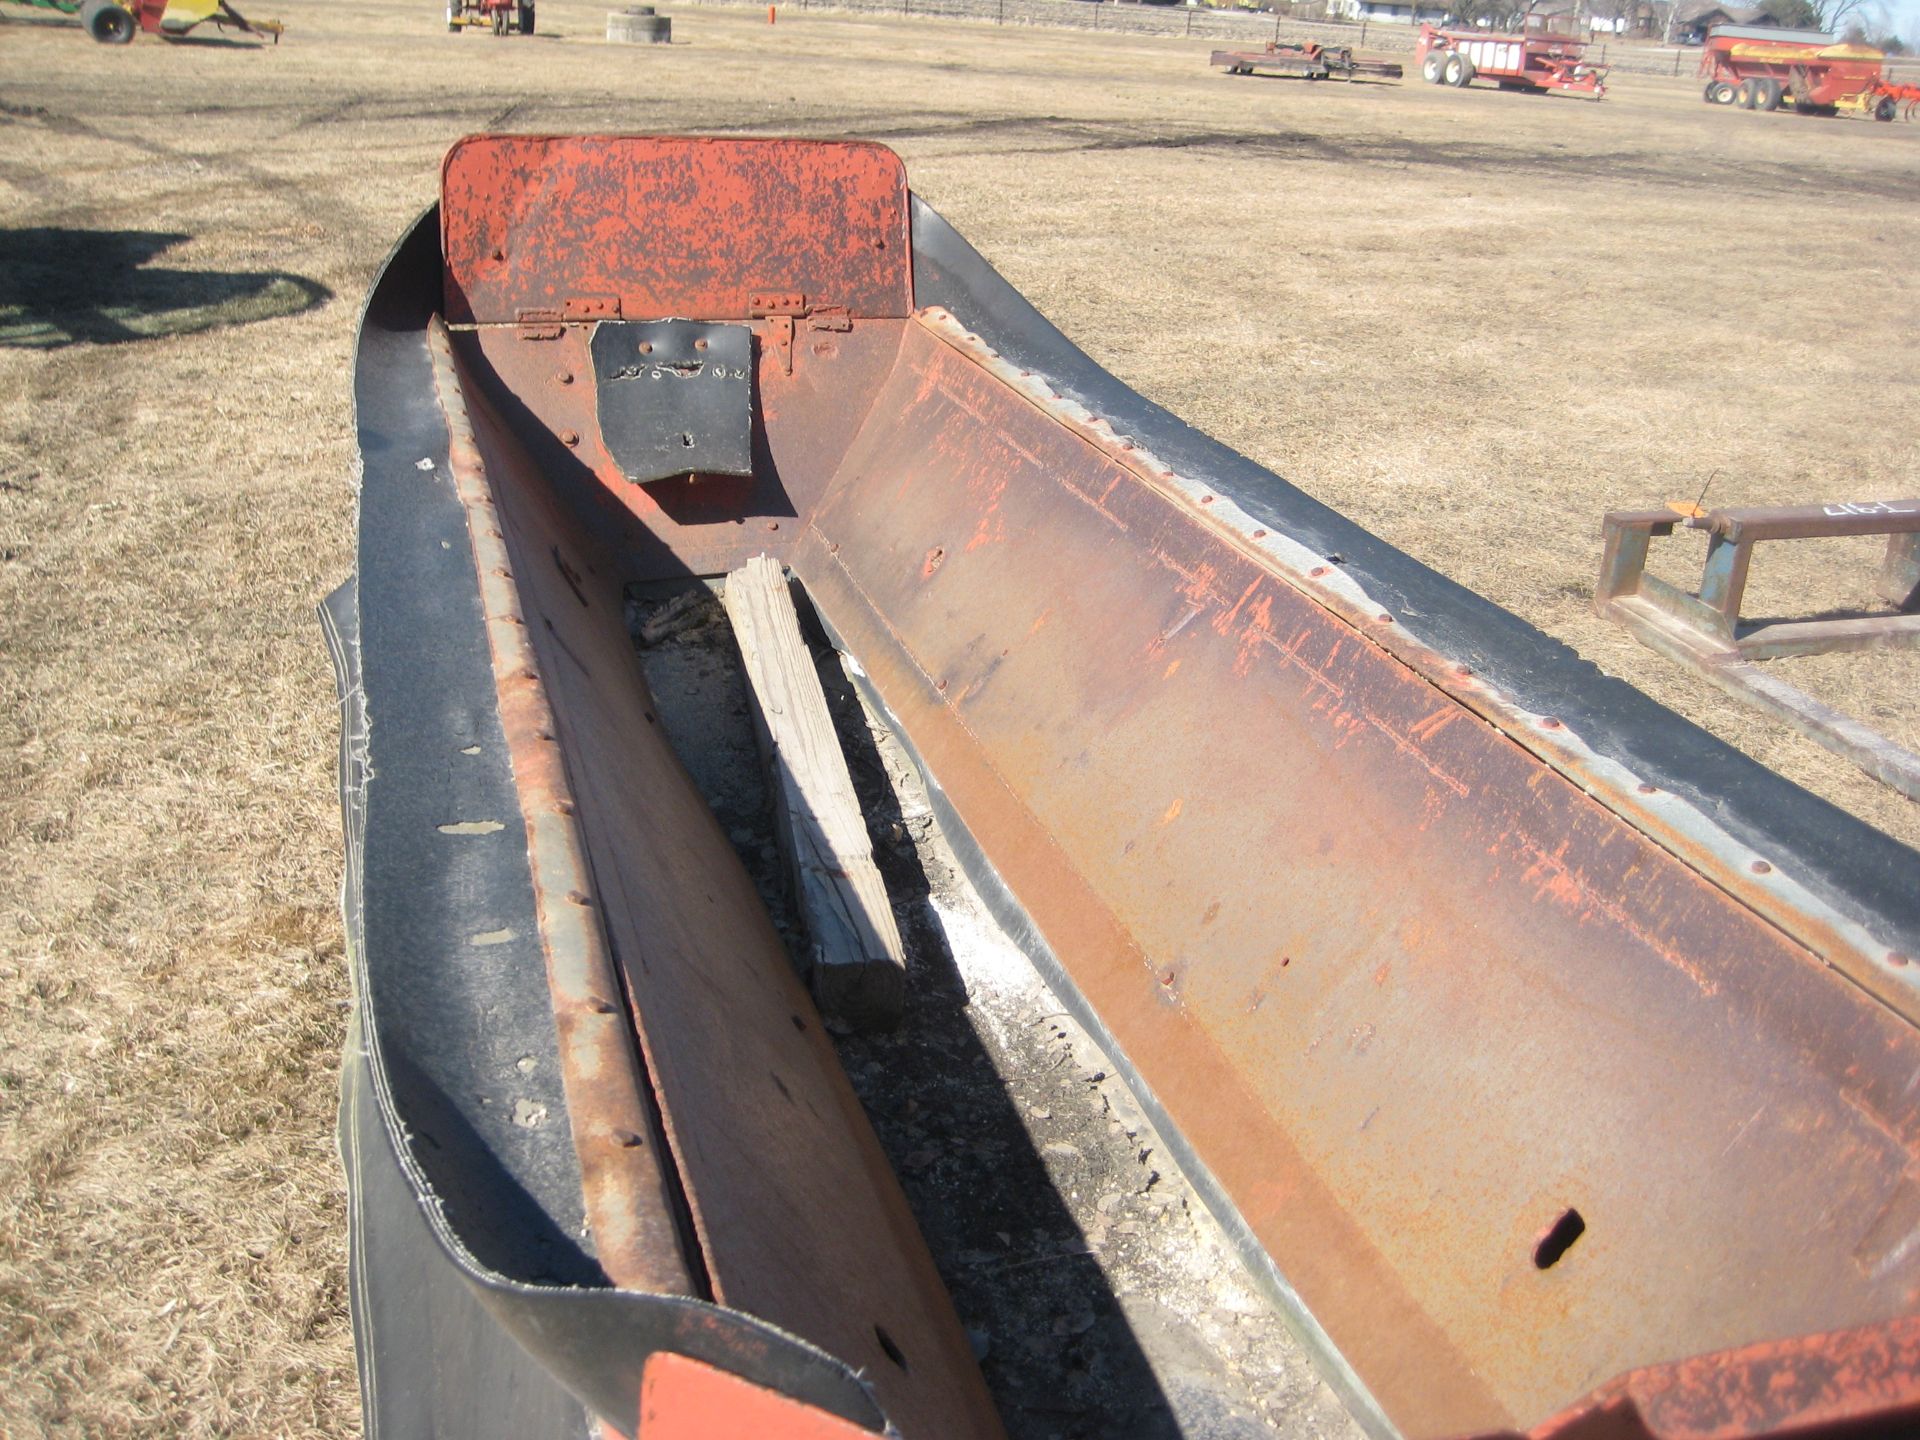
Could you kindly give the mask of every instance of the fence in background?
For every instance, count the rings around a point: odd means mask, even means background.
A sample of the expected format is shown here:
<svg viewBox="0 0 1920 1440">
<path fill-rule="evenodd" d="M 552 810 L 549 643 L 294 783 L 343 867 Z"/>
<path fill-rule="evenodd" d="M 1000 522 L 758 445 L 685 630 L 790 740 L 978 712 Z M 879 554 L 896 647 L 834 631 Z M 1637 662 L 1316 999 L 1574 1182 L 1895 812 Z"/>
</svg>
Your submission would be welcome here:
<svg viewBox="0 0 1920 1440">
<path fill-rule="evenodd" d="M 1418 28 L 1410 25 L 1309 20 L 1243 11 L 1092 0 L 780 0 L 779 10 L 935 18 L 997 25 L 1090 30 L 1161 37 L 1218 40 L 1255 48 L 1269 40 L 1351 47 L 1392 54 L 1411 53 L 1418 39 Z M 1687 77 L 1696 73 L 1700 48 L 1597 39 L 1588 48 L 1591 59 L 1609 64 L 1614 73 Z M 758 0 L 676 0 L 681 4 L 765 7 Z M 1888 61 L 1889 78 L 1912 79 L 1898 72 L 1914 68 L 1916 61 Z"/>
<path fill-rule="evenodd" d="M 1393 51 L 1411 51 L 1418 33 L 1410 26 L 1299 20 L 1257 13 L 1181 6 L 1128 3 L 1094 3 L 1090 0 L 781 0 L 780 10 L 940 18 L 998 25 L 1075 29 L 1178 38 L 1189 37 L 1256 45 L 1275 39 L 1298 42 L 1313 40 L 1328 46 L 1350 46 Z M 765 9 L 753 0 L 682 0 L 682 3 L 740 5 Z"/>
</svg>

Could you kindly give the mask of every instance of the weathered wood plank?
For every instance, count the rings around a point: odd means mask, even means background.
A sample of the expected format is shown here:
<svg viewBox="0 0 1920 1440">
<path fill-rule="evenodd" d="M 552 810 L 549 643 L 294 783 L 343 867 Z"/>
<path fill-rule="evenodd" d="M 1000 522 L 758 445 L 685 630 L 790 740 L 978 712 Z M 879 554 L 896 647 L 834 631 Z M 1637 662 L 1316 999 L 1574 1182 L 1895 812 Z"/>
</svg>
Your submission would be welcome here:
<svg viewBox="0 0 1920 1440">
<path fill-rule="evenodd" d="M 797 900 L 812 940 L 811 985 L 824 1012 L 866 1029 L 897 1024 L 904 999 L 905 961 L 904 950 L 812 656 L 803 638 L 780 563 L 763 554 L 729 576 L 723 596 L 747 675 L 773 779 L 781 841 L 793 873 Z"/>
</svg>

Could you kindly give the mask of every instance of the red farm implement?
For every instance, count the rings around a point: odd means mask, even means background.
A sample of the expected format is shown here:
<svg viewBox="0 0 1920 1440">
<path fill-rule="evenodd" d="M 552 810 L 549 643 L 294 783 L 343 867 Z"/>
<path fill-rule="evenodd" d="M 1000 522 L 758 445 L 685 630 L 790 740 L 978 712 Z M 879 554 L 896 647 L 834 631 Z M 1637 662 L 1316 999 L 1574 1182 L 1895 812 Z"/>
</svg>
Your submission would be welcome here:
<svg viewBox="0 0 1920 1440">
<path fill-rule="evenodd" d="M 1698 71 L 1705 81 L 1703 97 L 1708 103 L 1769 111 L 1790 108 L 1802 114 L 1833 115 L 1848 109 L 1890 122 L 1899 112 L 1904 98 L 1911 113 L 1910 86 L 1889 87 L 1884 83 L 1882 51 L 1839 41 L 1833 34 L 1746 26 L 1721 26 L 1711 29 Z"/>
<path fill-rule="evenodd" d="M 1315 42 L 1310 41 L 1298 45 L 1270 42 L 1259 51 L 1213 51 L 1209 63 L 1231 75 L 1262 74 L 1303 78 L 1310 81 L 1329 79 L 1350 81 L 1359 76 L 1398 80 L 1404 71 L 1398 63 L 1357 61 L 1349 47 L 1324 47 Z"/>
<path fill-rule="evenodd" d="M 179 39 L 203 24 L 210 24 L 220 32 L 233 31 L 277 42 L 285 27 L 277 20 L 249 20 L 225 0 L 13 0 L 19 4 L 78 17 L 82 25 L 95 40 L 104 44 L 127 44 L 140 30 L 167 39 Z"/>
<path fill-rule="evenodd" d="M 794 1440 L 1004 1440 L 1027 1403 L 1003 1388 L 1007 1330 L 968 1332 L 978 1304 L 1091 1245 L 1092 1222 L 1030 1229 L 1031 1248 L 942 1226 L 967 1189 L 914 1194 L 888 1142 L 975 1148 L 929 1088 L 910 1134 L 866 1106 L 829 1028 L 856 968 L 924 1006 L 937 957 L 828 941 L 890 914 L 815 660 L 848 678 L 855 736 L 896 736 L 953 858 L 1048 984 L 1047 1013 L 1096 1035 L 1169 1176 L 1177 1165 L 1348 1418 L 1375 1440 L 1851 1440 L 1920 1435 L 1920 859 L 1154 405 L 1081 351 L 909 187 L 901 159 L 875 144 L 780 139 L 497 135 L 463 139 L 443 162 L 440 199 L 391 253 L 363 313 L 353 385 L 362 472 L 357 573 L 324 611 L 340 679 L 345 918 L 355 1000 L 341 1083 L 352 1306 L 368 1433 Z M 716 581 L 754 697 L 728 784 L 779 766 L 767 826 L 810 826 L 798 892 L 854 896 L 789 941 L 695 768 L 730 711 L 649 678 L 628 602 L 708 591 Z M 1786 515 L 1720 514 L 1702 598 L 1661 592 L 1640 565 L 1671 510 L 1613 521 L 1605 597 L 1630 617 L 1668 599 L 1746 661 L 1864 637 L 1859 624 L 1740 625 L 1740 582 L 1753 543 L 1906 526 L 1901 501 Z M 1078 1352 L 1047 1350 L 1033 1394 L 1077 1383 Z M 1886 568 L 1903 607 L 1919 583 L 1901 537 Z M 1081 1334 L 1150 1339 L 1118 1304 Z M 1073 1434 L 1167 1435 L 1153 1415 Z"/>
<path fill-rule="evenodd" d="M 1427 83 L 1464 87 L 1479 79 L 1494 81 L 1500 89 L 1541 93 L 1558 90 L 1604 98 L 1608 66 L 1586 62 L 1586 42 L 1555 29 L 1559 17 L 1529 14 L 1521 33 L 1511 34 L 1442 30 L 1423 24 L 1414 60 Z"/>
<path fill-rule="evenodd" d="M 535 32 L 536 17 L 534 0 L 447 0 L 447 22 L 449 31 L 456 33 L 468 28 L 487 28 L 497 35 L 517 34 L 530 35 Z"/>
</svg>

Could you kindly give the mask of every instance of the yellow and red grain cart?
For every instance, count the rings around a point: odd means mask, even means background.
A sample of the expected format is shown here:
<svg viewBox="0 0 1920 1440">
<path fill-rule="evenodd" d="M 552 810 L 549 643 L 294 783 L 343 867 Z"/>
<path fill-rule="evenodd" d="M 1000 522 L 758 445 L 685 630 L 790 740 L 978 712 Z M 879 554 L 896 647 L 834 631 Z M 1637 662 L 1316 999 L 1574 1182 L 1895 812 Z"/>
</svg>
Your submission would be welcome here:
<svg viewBox="0 0 1920 1440">
<path fill-rule="evenodd" d="M 1891 122 L 1899 111 L 1898 97 L 1884 79 L 1884 53 L 1871 47 L 1846 42 L 1831 33 L 1732 25 L 1714 27 L 1709 34 L 1698 71 L 1705 81 L 1703 96 L 1706 103 L 1769 111 L 1790 108 L 1800 113 L 1831 116 L 1846 109 Z"/>
</svg>

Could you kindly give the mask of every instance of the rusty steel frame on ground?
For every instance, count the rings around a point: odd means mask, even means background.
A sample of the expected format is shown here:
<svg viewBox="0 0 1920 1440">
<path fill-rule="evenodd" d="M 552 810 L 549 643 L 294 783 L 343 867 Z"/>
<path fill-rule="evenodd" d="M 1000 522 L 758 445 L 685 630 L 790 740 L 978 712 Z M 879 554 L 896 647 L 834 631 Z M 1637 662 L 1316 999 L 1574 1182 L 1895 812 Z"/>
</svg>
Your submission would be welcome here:
<svg viewBox="0 0 1920 1440">
<path fill-rule="evenodd" d="M 1780 507 L 1720 508 L 1698 514 L 1678 506 L 1655 510 L 1611 512 L 1603 522 L 1603 554 L 1594 602 L 1597 613 L 1619 622 L 1645 644 L 1789 725 L 1910 798 L 1920 799 L 1920 756 L 1759 668 L 1758 662 L 1782 657 L 1920 645 L 1920 535 L 1920 498 Z M 1741 613 L 1754 546 L 1762 542 L 1884 535 L 1889 539 L 1876 587 L 1879 598 L 1901 613 L 1743 624 Z M 1668 537 L 1682 524 L 1709 533 L 1709 545 L 1699 589 L 1692 594 L 1645 571 L 1651 537 Z"/>
</svg>

